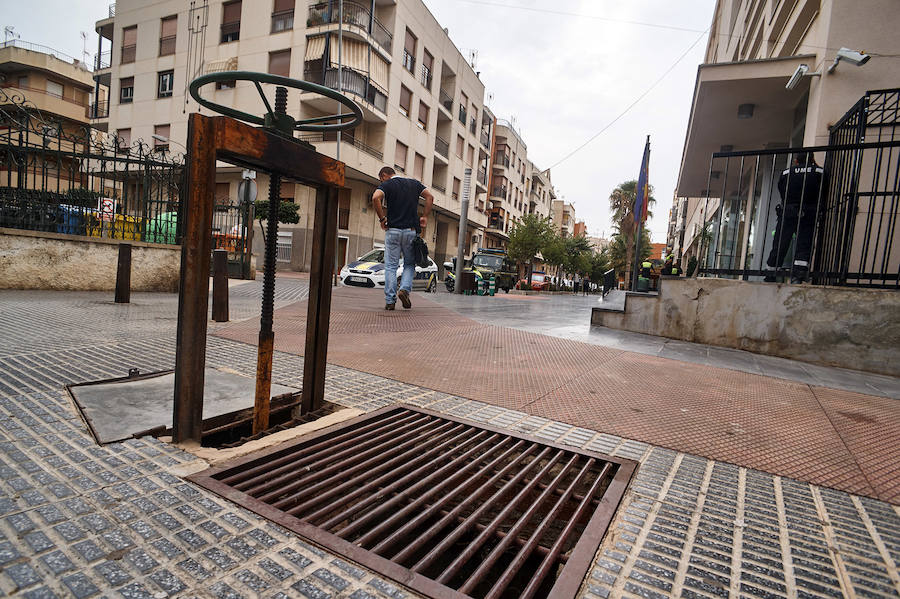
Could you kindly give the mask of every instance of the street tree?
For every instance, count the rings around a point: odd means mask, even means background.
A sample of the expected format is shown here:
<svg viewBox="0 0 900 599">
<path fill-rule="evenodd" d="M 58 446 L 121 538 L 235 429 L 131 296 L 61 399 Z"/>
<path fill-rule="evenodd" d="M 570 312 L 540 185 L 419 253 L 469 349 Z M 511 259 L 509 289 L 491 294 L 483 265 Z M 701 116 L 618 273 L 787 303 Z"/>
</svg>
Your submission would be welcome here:
<svg viewBox="0 0 900 599">
<path fill-rule="evenodd" d="M 534 258 L 542 249 L 552 234 L 552 229 L 549 218 L 543 218 L 536 214 L 526 214 L 516 222 L 509 234 L 509 240 L 507 246 L 507 252 L 510 259 L 515 260 L 520 270 L 523 265 L 527 266 L 527 278 L 530 289 Z"/>
<path fill-rule="evenodd" d="M 299 222 L 299 205 L 289 201 L 281 200 L 279 207 L 278 218 L 278 222 L 282 224 L 295 224 Z M 266 244 L 266 237 L 265 228 L 262 221 L 267 220 L 269 211 L 269 200 L 255 200 L 255 215 L 260 227 L 264 244 Z"/>
<path fill-rule="evenodd" d="M 545 263 L 555 268 L 558 274 L 560 270 L 565 270 L 565 266 L 567 258 L 565 240 L 558 231 L 552 230 L 541 250 L 541 253 Z"/>
</svg>

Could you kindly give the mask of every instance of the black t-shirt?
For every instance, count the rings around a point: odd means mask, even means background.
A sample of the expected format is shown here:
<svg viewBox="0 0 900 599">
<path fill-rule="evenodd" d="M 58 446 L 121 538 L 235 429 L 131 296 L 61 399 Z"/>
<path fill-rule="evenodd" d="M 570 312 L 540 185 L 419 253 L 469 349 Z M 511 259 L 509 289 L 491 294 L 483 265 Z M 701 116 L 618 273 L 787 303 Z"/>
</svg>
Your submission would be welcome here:
<svg viewBox="0 0 900 599">
<path fill-rule="evenodd" d="M 420 194 L 427 188 L 420 181 L 410 178 L 395 176 L 379 185 L 378 189 L 382 190 L 386 198 L 387 214 L 387 227 L 392 228 L 417 228 L 419 224 L 418 207 Z"/>
</svg>

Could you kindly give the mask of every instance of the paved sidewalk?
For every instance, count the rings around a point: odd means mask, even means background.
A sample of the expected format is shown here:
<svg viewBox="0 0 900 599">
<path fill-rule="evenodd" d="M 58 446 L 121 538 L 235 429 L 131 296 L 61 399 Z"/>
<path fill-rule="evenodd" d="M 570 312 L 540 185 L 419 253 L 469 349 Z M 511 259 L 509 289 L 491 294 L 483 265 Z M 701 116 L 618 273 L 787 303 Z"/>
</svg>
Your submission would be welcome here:
<svg viewBox="0 0 900 599">
<path fill-rule="evenodd" d="M 396 599 L 417 596 L 394 583 L 302 541 L 293 534 L 183 480 L 179 473 L 195 458 L 152 437 L 96 447 L 61 386 L 68 383 L 121 375 L 134 366 L 146 371 L 170 368 L 174 361 L 175 295 L 135 293 L 131 306 L 114 305 L 104 293 L 0 292 L 0 594 L 27 597 L 220 597 Z M 608 428 L 579 426 L 331 364 L 327 371 L 327 400 L 366 411 L 401 401 L 552 440 L 639 460 L 641 465 L 579 597 L 900 597 L 900 511 L 895 505 L 657 446 L 609 433 Z M 207 354 L 208 365 L 253 376 L 256 346 L 210 336 Z M 252 317 L 259 306 L 259 283 L 248 283 L 231 289 L 232 316 Z M 295 354 L 276 352 L 273 381 L 296 386 L 302 381 L 302 359 Z M 279 305 L 290 311 L 292 298 L 305 297 L 302 281 L 279 281 Z M 396 336 L 416 337 L 407 313 L 398 312 Z M 349 318 L 335 320 L 336 330 L 355 326 Z M 414 295 L 415 312 L 424 308 L 423 296 Z M 211 323 L 211 331 L 234 326 Z M 370 322 L 357 313 L 359 327 Z"/>
<path fill-rule="evenodd" d="M 806 384 L 692 362 L 685 362 L 479 322 L 437 304 L 432 295 L 415 294 L 413 310 L 383 311 L 381 294 L 370 290 L 341 287 L 333 295 L 328 362 L 420 386 L 697 455 L 749 467 L 895 503 L 900 499 L 900 401 Z M 275 313 L 276 349 L 301 355 L 305 347 L 305 303 L 295 303 Z M 220 329 L 217 336 L 254 344 L 259 327 L 254 319 Z M 517 300 L 496 297 L 474 299 L 497 302 L 521 319 Z M 532 311 L 532 326 L 550 328 Z"/>
</svg>

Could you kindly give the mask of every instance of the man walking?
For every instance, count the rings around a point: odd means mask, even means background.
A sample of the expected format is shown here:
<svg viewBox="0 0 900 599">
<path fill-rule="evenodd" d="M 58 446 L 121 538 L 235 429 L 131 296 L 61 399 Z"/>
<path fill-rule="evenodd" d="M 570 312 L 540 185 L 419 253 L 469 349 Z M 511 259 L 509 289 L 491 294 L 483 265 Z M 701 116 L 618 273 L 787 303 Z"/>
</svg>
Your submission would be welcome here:
<svg viewBox="0 0 900 599">
<path fill-rule="evenodd" d="M 413 248 L 413 242 L 418 232 L 425 229 L 433 205 L 433 195 L 421 182 L 413 178 L 399 177 L 392 168 L 385 166 L 379 172 L 380 185 L 375 191 L 372 198 L 373 206 L 382 228 L 385 232 L 385 310 L 394 310 L 397 297 L 405 309 L 411 308 L 410 294 L 415 273 L 415 258 Z M 403 259 L 403 269 L 398 290 L 396 273 L 401 255 Z M 425 204 L 423 215 L 418 217 L 418 206 L 420 197 L 424 198 Z M 386 214 L 382 202 L 386 205 Z"/>
<path fill-rule="evenodd" d="M 812 153 L 802 152 L 795 156 L 792 167 L 784 170 L 778 182 L 778 188 L 782 198 L 782 204 L 776 208 L 777 219 L 772 248 L 767 260 L 767 265 L 776 269 L 780 267 L 789 249 L 792 237 L 797 233 L 793 261 L 791 283 L 802 283 L 808 275 L 811 250 L 817 215 L 822 207 L 819 197 L 827 194 L 827 182 L 823 169 L 816 164 Z M 764 279 L 771 282 L 775 280 L 774 272 Z"/>
</svg>

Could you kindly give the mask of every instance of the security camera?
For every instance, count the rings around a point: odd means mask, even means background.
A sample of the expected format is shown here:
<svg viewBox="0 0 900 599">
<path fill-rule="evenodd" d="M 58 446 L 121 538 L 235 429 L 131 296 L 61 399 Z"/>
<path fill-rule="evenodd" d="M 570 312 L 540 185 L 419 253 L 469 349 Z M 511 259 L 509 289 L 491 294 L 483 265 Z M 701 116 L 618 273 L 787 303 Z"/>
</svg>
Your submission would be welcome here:
<svg viewBox="0 0 900 599">
<path fill-rule="evenodd" d="M 833 74 L 839 62 L 843 60 L 848 62 L 856 66 L 863 66 L 872 56 L 843 47 L 838 50 L 833 63 L 827 70 L 828 74 Z"/>
<path fill-rule="evenodd" d="M 807 74 L 809 70 L 808 64 L 800 64 L 794 72 L 787 83 L 784 89 L 791 90 L 796 88 L 803 76 Z"/>
</svg>

